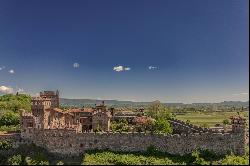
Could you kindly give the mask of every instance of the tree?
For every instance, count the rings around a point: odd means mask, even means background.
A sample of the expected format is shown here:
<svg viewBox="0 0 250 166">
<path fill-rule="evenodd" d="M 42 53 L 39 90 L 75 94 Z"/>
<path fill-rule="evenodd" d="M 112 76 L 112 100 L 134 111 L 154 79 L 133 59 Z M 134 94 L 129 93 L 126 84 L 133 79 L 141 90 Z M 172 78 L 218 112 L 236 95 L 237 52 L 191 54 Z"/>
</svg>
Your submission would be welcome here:
<svg viewBox="0 0 250 166">
<path fill-rule="evenodd" d="M 161 118 L 166 119 L 170 119 L 168 118 L 172 117 L 170 110 L 164 105 L 159 102 L 160 101 L 156 101 L 152 103 L 149 107 L 146 113 L 149 116 L 157 120 L 157 119 Z"/>
<path fill-rule="evenodd" d="M 112 131 L 121 132 L 123 131 L 126 132 L 129 130 L 128 121 L 124 119 L 120 120 L 118 122 L 114 121 L 111 123 L 111 129 Z"/>
<path fill-rule="evenodd" d="M 153 127 L 153 132 L 156 133 L 172 133 L 173 131 L 173 130 L 169 122 L 166 120 L 162 118 L 158 119 L 154 122 Z"/>
<path fill-rule="evenodd" d="M 223 122 L 224 125 L 226 125 L 230 124 L 230 121 L 228 119 L 224 119 Z"/>
<path fill-rule="evenodd" d="M 20 117 L 18 113 L 14 113 L 10 111 L 7 111 L 7 112 L 3 114 L 0 118 L 0 126 L 6 125 L 7 126 L 11 125 L 15 125 L 19 124 L 20 118 Z"/>
</svg>

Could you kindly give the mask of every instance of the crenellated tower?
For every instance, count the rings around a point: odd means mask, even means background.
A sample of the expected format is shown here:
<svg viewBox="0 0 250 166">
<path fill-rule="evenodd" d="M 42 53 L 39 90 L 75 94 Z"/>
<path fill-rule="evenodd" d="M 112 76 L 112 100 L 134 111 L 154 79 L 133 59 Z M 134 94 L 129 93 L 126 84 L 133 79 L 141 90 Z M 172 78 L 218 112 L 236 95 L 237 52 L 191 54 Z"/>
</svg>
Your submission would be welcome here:
<svg viewBox="0 0 250 166">
<path fill-rule="evenodd" d="M 47 124 L 46 121 L 47 120 L 45 117 L 45 110 L 51 108 L 58 108 L 59 106 L 59 91 L 57 90 L 56 92 L 52 91 L 48 91 L 40 92 L 40 96 L 38 97 L 33 97 L 32 100 L 32 113 L 34 116 L 38 125 L 37 128 L 42 128 L 46 127 L 43 125 Z"/>
</svg>

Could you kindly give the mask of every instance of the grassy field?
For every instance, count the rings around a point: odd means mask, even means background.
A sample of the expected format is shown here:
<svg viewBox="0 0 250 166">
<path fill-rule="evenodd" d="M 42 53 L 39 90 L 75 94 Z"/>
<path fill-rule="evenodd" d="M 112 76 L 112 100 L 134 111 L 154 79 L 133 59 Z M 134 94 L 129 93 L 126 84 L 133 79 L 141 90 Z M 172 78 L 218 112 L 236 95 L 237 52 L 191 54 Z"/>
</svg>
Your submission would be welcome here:
<svg viewBox="0 0 250 166">
<path fill-rule="evenodd" d="M 184 121 L 188 120 L 192 123 L 197 125 L 208 124 L 208 126 L 214 126 L 216 124 L 222 124 L 223 120 L 228 118 L 233 115 L 237 115 L 237 112 L 232 112 L 233 111 L 229 112 L 192 112 L 182 115 L 177 115 L 176 118 Z M 249 115 L 249 112 L 246 111 L 241 113 L 242 114 L 248 119 Z"/>
</svg>

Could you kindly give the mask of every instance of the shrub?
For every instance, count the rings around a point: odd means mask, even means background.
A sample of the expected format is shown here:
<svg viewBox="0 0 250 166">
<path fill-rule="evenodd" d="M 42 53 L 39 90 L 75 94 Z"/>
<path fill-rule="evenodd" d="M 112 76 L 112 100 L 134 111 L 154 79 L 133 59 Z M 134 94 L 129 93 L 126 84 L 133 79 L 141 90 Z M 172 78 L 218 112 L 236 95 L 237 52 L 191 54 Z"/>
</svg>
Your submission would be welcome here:
<svg viewBox="0 0 250 166">
<path fill-rule="evenodd" d="M 65 164 L 61 161 L 60 161 L 55 164 L 57 165 L 63 165 Z"/>
<path fill-rule="evenodd" d="M 222 161 L 221 159 L 221 164 L 224 165 L 249 165 L 249 157 L 245 156 L 243 157 L 239 156 L 231 155 L 230 156 L 226 156 Z"/>
<path fill-rule="evenodd" d="M 0 141 L 0 150 L 7 150 L 11 148 L 12 147 L 11 143 L 10 143 L 7 141 Z"/>
<path fill-rule="evenodd" d="M 194 159 L 193 164 L 200 165 L 208 165 L 208 161 L 207 163 L 203 158 L 200 157 L 200 152 L 196 150 L 197 151 L 192 152 L 192 156 Z"/>
<path fill-rule="evenodd" d="M 151 146 L 147 147 L 147 153 L 150 155 L 156 155 L 158 152 L 157 148 L 153 145 L 149 145 Z"/>
<path fill-rule="evenodd" d="M 7 161 L 9 165 L 21 165 L 22 161 L 22 159 L 21 155 L 16 155 L 12 156 L 12 157 L 7 160 L 9 161 Z"/>
</svg>

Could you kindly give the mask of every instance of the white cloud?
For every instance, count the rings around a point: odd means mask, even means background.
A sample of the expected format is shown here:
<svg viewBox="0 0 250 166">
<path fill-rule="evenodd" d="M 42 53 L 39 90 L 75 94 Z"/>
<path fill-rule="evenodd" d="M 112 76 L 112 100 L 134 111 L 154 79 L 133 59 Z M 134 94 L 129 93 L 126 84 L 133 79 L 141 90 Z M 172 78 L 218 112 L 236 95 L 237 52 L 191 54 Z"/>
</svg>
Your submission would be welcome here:
<svg viewBox="0 0 250 166">
<path fill-rule="evenodd" d="M 14 91 L 12 87 L 2 86 L 0 86 L 0 92 L 3 93 L 10 94 L 8 93 L 13 93 Z"/>
<path fill-rule="evenodd" d="M 239 93 L 233 94 L 231 94 L 235 96 L 244 95 L 248 95 L 250 93 L 244 92 L 243 93 Z"/>
<path fill-rule="evenodd" d="M 18 88 L 17 92 L 20 92 L 18 93 L 23 92 L 24 92 L 24 89 L 22 88 Z"/>
<path fill-rule="evenodd" d="M 115 71 L 119 72 L 124 71 L 128 71 L 132 69 L 130 67 L 116 66 L 112 69 Z"/>
<path fill-rule="evenodd" d="M 113 70 L 118 72 L 123 71 L 123 66 L 117 66 L 113 68 Z"/>
<path fill-rule="evenodd" d="M 75 68 L 79 68 L 80 67 L 79 63 L 74 63 L 73 66 Z"/>
<path fill-rule="evenodd" d="M 8 71 L 10 72 L 8 73 L 14 74 L 16 72 L 12 69 Z"/>
<path fill-rule="evenodd" d="M 153 66 L 149 66 L 148 69 L 151 70 L 157 69 L 157 67 Z"/>
<path fill-rule="evenodd" d="M 4 69 L 5 67 L 6 66 L 1 66 L 0 69 L 0 71 Z"/>
<path fill-rule="evenodd" d="M 131 68 L 129 67 L 125 67 L 124 70 L 127 71 L 131 70 Z"/>
</svg>

